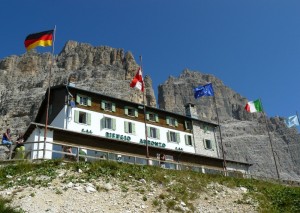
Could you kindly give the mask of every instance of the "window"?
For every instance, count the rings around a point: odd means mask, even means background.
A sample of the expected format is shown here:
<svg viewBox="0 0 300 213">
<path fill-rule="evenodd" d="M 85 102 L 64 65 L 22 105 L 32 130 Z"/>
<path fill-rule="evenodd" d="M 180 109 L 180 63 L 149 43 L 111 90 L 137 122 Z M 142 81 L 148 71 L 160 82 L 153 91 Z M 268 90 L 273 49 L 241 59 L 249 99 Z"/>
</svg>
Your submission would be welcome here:
<svg viewBox="0 0 300 213">
<path fill-rule="evenodd" d="M 74 113 L 74 122 L 82 124 L 85 124 L 90 125 L 91 123 L 91 114 L 86 112 L 75 110 Z"/>
<path fill-rule="evenodd" d="M 147 136 L 151 138 L 158 139 L 160 139 L 160 134 L 159 129 L 152 127 L 147 127 Z"/>
<path fill-rule="evenodd" d="M 76 102 L 80 105 L 87 106 L 91 106 L 91 98 L 89 97 L 78 94 L 77 94 L 76 98 Z"/>
<path fill-rule="evenodd" d="M 190 146 L 194 145 L 193 144 L 192 136 L 190 135 L 185 135 L 185 144 Z"/>
<path fill-rule="evenodd" d="M 192 122 L 190 121 L 185 121 L 185 129 L 188 130 L 192 130 Z"/>
<path fill-rule="evenodd" d="M 205 149 L 208 149 L 213 150 L 212 144 L 211 140 L 205 139 L 204 140 L 204 145 Z"/>
<path fill-rule="evenodd" d="M 116 119 L 108 117 L 103 117 L 101 120 L 101 128 L 103 129 L 107 129 L 116 130 Z"/>
<path fill-rule="evenodd" d="M 157 122 L 159 122 L 158 115 L 154 113 L 148 112 L 146 114 L 146 119 L 150 121 Z"/>
<path fill-rule="evenodd" d="M 135 134 L 135 123 L 125 121 L 124 124 L 124 132 L 126 133 Z"/>
<path fill-rule="evenodd" d="M 167 134 L 167 138 L 169 142 L 174 142 L 179 143 L 180 141 L 180 134 L 172 131 L 168 131 Z"/>
<path fill-rule="evenodd" d="M 177 127 L 178 125 L 177 119 L 176 119 L 172 117 L 167 116 L 166 119 L 167 126 L 168 125 L 172 126 Z"/>
<path fill-rule="evenodd" d="M 102 101 L 101 104 L 101 109 L 105 110 L 106 111 L 115 112 L 116 110 L 115 103 L 114 103 L 107 101 Z"/>
<path fill-rule="evenodd" d="M 124 110 L 126 115 L 133 117 L 138 117 L 138 110 L 134 108 L 125 106 Z"/>
</svg>

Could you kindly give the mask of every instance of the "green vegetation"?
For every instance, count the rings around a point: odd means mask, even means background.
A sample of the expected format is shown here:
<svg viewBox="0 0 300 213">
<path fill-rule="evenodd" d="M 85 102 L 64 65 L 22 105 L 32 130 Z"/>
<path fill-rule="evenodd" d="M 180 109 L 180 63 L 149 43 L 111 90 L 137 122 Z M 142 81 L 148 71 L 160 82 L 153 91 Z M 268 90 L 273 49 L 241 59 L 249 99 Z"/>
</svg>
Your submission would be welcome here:
<svg viewBox="0 0 300 213">
<path fill-rule="evenodd" d="M 21 213 L 21 211 L 14 210 L 13 208 L 9 206 L 10 199 L 9 201 L 9 199 L 5 199 L 1 197 L 0 198 L 0 212 L 3 213 Z"/>
<path fill-rule="evenodd" d="M 154 199 L 152 203 L 154 207 L 161 208 L 163 204 L 167 209 L 178 210 L 177 204 L 182 201 L 190 210 L 194 210 L 193 200 L 197 199 L 201 193 L 208 190 L 207 185 L 212 182 L 231 187 L 244 187 L 248 189 L 248 193 L 241 199 L 234 203 L 239 204 L 254 205 L 253 202 L 257 202 L 259 206 L 257 210 L 263 213 L 296 212 L 300 212 L 300 188 L 282 185 L 270 182 L 251 179 L 233 178 L 220 175 L 208 175 L 190 171 L 178 171 L 162 169 L 158 167 L 133 165 L 107 161 L 99 161 L 91 163 L 82 162 L 74 163 L 64 163 L 60 161 L 45 161 L 38 163 L 22 163 L 14 165 L 10 165 L 0 168 L 0 183 L 3 188 L 15 185 L 41 186 L 45 186 L 58 176 L 58 170 L 66 170 L 70 171 L 70 175 L 59 178 L 66 183 L 70 181 L 74 183 L 84 181 L 92 181 L 100 177 L 104 178 L 108 182 L 113 178 L 122 181 L 121 190 L 125 193 L 129 191 L 128 185 L 130 184 L 138 186 L 136 190 L 142 195 L 141 199 L 147 201 L 146 193 L 150 192 L 151 188 L 136 182 L 143 178 L 147 183 L 151 183 L 155 187 L 163 186 L 167 189 Z M 10 200 L 0 199 L 0 212 L 16 212 L 6 205 Z M 103 187 L 98 187 L 97 191 L 104 191 Z M 77 173 L 80 169 L 83 173 Z M 57 194 L 62 193 L 58 189 Z M 206 196 L 205 200 L 209 199 Z M 7 211 L 2 208 L 7 208 Z"/>
</svg>

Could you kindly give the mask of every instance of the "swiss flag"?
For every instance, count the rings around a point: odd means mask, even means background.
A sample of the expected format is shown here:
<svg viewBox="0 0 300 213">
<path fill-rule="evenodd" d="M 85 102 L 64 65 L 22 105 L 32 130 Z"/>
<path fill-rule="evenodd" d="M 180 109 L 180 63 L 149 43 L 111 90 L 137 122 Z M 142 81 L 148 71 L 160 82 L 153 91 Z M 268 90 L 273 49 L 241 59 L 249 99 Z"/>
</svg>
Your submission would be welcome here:
<svg viewBox="0 0 300 213">
<path fill-rule="evenodd" d="M 141 67 L 140 66 L 137 72 L 130 85 L 130 87 L 139 89 L 140 90 L 143 92 L 144 92 L 144 84 L 143 80 Z"/>
</svg>

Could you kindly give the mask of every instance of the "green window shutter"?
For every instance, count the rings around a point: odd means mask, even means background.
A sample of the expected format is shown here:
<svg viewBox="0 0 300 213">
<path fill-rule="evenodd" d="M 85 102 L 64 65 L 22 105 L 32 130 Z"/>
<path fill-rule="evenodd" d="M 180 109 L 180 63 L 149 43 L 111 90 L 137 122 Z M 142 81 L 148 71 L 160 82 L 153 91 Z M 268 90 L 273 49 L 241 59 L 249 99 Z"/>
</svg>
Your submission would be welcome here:
<svg viewBox="0 0 300 213">
<path fill-rule="evenodd" d="M 138 110 L 136 109 L 134 109 L 135 117 L 138 117 Z"/>
<path fill-rule="evenodd" d="M 75 110 L 74 111 L 74 122 L 79 123 L 79 111 Z"/>
<path fill-rule="evenodd" d="M 127 133 L 128 133 L 128 122 L 124 121 L 124 132 Z"/>
<path fill-rule="evenodd" d="M 158 122 L 159 122 L 159 119 L 157 114 L 155 114 L 155 121 Z"/>
<path fill-rule="evenodd" d="M 76 102 L 79 103 L 80 103 L 80 95 L 78 93 L 76 96 Z"/>
<path fill-rule="evenodd" d="M 167 135 L 167 141 L 170 142 L 170 132 L 168 130 Z"/>
<path fill-rule="evenodd" d="M 91 125 L 91 114 L 90 113 L 86 113 L 87 119 L 87 124 L 90 125 Z"/>
<path fill-rule="evenodd" d="M 103 109 L 104 111 L 105 107 L 105 102 L 103 101 L 101 101 L 101 109 Z"/>
<path fill-rule="evenodd" d="M 116 112 L 116 107 L 115 103 L 112 103 L 112 112 Z"/>
<path fill-rule="evenodd" d="M 180 143 L 180 133 L 176 133 L 176 142 Z"/>
<path fill-rule="evenodd" d="M 160 130 L 158 129 L 156 129 L 157 133 L 157 139 L 160 139 Z"/>
<path fill-rule="evenodd" d="M 87 97 L 87 105 L 90 106 L 92 105 L 91 97 Z"/>
<path fill-rule="evenodd" d="M 128 115 L 128 107 L 126 105 L 124 108 L 125 115 Z"/>
<path fill-rule="evenodd" d="M 135 123 L 132 123 L 132 134 L 136 135 L 134 134 L 136 134 L 135 127 Z"/>
<path fill-rule="evenodd" d="M 169 125 L 170 124 L 170 120 L 169 116 L 166 116 L 166 124 Z"/>
<path fill-rule="evenodd" d="M 150 127 L 147 127 L 147 136 L 150 137 L 151 137 L 150 134 Z"/>
<path fill-rule="evenodd" d="M 146 116 L 146 120 L 149 120 L 149 113 L 147 111 Z"/>
<path fill-rule="evenodd" d="M 186 129 L 187 130 L 188 129 L 188 125 L 186 120 L 184 123 L 185 130 Z"/>
<path fill-rule="evenodd" d="M 110 119 L 112 120 L 112 126 L 113 130 L 116 130 L 116 119 L 112 119 L 114 118 Z"/>
<path fill-rule="evenodd" d="M 175 127 L 178 127 L 178 122 L 176 118 L 175 121 Z"/>
<path fill-rule="evenodd" d="M 188 135 L 183 136 L 185 137 L 185 144 L 188 145 Z"/>
</svg>

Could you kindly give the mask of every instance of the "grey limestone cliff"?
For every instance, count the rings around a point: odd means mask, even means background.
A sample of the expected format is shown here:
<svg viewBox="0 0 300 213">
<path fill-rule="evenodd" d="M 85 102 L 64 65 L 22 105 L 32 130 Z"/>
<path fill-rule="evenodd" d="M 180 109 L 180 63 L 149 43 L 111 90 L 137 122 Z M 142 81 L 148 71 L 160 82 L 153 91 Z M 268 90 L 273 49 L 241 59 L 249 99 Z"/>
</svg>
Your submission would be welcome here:
<svg viewBox="0 0 300 213">
<path fill-rule="evenodd" d="M 123 50 L 105 46 L 95 47 L 88 44 L 80 43 L 73 41 L 68 41 L 60 54 L 54 57 L 54 63 L 51 70 L 51 86 L 67 83 L 70 78 L 78 87 L 118 98 L 140 103 L 142 102 L 143 98 L 142 92 L 133 89 L 129 87 L 130 81 L 136 73 L 138 67 L 132 54 Z M 40 54 L 33 50 L 20 56 L 10 56 L 0 60 L 0 131 L 4 131 L 7 127 L 11 128 L 13 133 L 23 132 L 29 123 L 34 120 L 38 109 L 48 86 L 48 76 L 52 58 L 50 53 Z M 151 106 L 156 106 L 156 101 L 153 90 L 151 77 L 145 79 L 146 85 L 147 103 Z"/>
<path fill-rule="evenodd" d="M 158 95 L 158 103 L 160 108 L 178 113 L 184 114 L 184 106 L 187 102 L 196 104 L 199 118 L 207 120 L 216 121 L 217 117 L 213 97 L 203 97 L 196 100 L 193 96 L 193 88 L 199 85 L 203 85 L 212 82 L 215 93 L 217 108 L 221 122 L 222 137 L 224 146 L 225 155 L 227 159 L 253 163 L 250 169 L 251 174 L 258 176 L 273 178 L 277 178 L 277 173 L 274 159 L 270 146 L 270 137 L 273 146 L 274 153 L 280 177 L 284 179 L 300 180 L 300 136 L 296 129 L 292 128 L 287 128 L 282 119 L 278 117 L 267 119 L 268 126 L 270 130 L 270 136 L 269 138 L 264 118 L 261 113 L 248 113 L 243 109 L 248 100 L 223 84 L 221 80 L 211 75 L 203 74 L 199 72 L 184 70 L 182 74 L 177 78 L 171 77 L 159 86 Z M 218 138 L 220 143 L 220 135 Z"/>
</svg>

